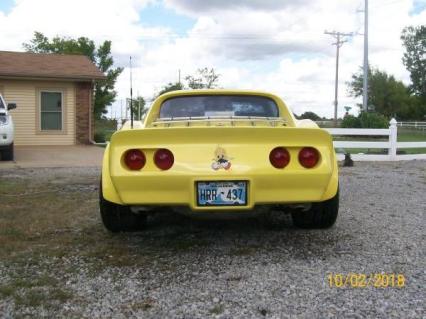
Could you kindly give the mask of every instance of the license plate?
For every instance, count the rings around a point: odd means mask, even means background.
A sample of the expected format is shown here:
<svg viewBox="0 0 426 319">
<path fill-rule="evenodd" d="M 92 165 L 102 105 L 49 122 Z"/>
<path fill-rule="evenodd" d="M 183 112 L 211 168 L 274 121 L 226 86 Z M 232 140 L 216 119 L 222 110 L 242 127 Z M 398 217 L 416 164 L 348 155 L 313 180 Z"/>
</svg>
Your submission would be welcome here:
<svg viewBox="0 0 426 319">
<path fill-rule="evenodd" d="M 217 181 L 213 182 L 196 182 L 197 192 L 197 202 L 198 206 L 247 206 L 247 182 L 243 181 Z"/>
</svg>

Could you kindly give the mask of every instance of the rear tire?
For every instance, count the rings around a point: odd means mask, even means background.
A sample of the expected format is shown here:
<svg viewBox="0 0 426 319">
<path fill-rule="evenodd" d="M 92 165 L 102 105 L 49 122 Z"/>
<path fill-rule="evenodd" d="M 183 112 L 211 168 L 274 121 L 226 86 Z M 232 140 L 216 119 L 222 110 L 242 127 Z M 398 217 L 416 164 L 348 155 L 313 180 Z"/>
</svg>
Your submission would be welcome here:
<svg viewBox="0 0 426 319">
<path fill-rule="evenodd" d="M 336 195 L 332 198 L 323 202 L 313 203 L 310 209 L 306 211 L 298 211 L 292 213 L 293 224 L 297 227 L 307 229 L 323 229 L 328 228 L 334 225 L 338 215 L 339 205 L 339 190 L 338 188 Z"/>
<path fill-rule="evenodd" d="M 4 161 L 13 161 L 14 157 L 14 145 L 12 142 L 7 148 L 2 151 L 1 158 Z"/>
<path fill-rule="evenodd" d="M 116 204 L 108 201 L 103 197 L 102 188 L 102 183 L 101 181 L 99 191 L 99 202 L 101 218 L 105 228 L 114 233 L 121 232 L 130 232 L 143 230 L 145 228 L 147 219 L 146 215 L 136 214 L 131 211 L 129 206 L 125 206 Z"/>
</svg>

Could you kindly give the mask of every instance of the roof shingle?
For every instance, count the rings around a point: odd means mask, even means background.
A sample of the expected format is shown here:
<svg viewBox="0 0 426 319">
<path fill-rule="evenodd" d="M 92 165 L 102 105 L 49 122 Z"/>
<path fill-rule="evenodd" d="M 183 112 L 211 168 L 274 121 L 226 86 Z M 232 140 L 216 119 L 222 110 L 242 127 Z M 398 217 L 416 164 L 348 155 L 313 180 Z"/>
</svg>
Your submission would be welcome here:
<svg viewBox="0 0 426 319">
<path fill-rule="evenodd" d="M 90 61 L 88 57 L 81 55 L 49 54 L 45 54 L 21 52 L 0 51 L 0 77 L 23 78 L 47 78 L 68 79 L 84 81 L 95 80 L 101 80 L 106 78 L 104 74 Z"/>
</svg>

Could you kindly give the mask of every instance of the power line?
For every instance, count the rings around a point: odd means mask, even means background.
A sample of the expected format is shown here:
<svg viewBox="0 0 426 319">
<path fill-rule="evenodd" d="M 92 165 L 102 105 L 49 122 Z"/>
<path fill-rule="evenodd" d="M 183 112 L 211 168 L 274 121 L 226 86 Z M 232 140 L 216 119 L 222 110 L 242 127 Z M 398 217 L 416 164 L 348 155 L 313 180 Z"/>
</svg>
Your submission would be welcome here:
<svg viewBox="0 0 426 319">
<path fill-rule="evenodd" d="M 337 124 L 337 120 L 338 100 L 338 81 L 339 75 L 338 77 L 339 67 L 339 54 L 340 48 L 344 43 L 348 41 L 347 38 L 353 36 L 353 33 L 345 33 L 334 31 L 328 32 L 330 31 L 326 31 L 323 33 L 333 36 L 336 40 L 336 42 L 331 44 L 336 46 L 336 63 L 335 84 L 335 90 L 334 111 L 334 119 L 335 125 Z"/>
<path fill-rule="evenodd" d="M 395 1 L 391 1 L 383 3 L 376 3 L 370 7 L 375 8 L 385 7 L 385 6 L 397 4 L 403 2 L 403 0 L 393 0 Z"/>
<path fill-rule="evenodd" d="M 287 34 L 274 34 L 270 33 L 260 34 L 221 34 L 198 32 L 194 32 L 190 33 L 184 33 L 162 34 L 151 34 L 147 33 L 139 35 L 137 38 L 139 40 L 145 40 L 160 41 L 170 39 L 178 39 L 182 38 L 189 39 L 211 39 L 248 40 L 276 40 L 278 41 L 287 39 L 289 35 Z M 316 37 L 318 32 L 311 31 L 302 33 L 306 36 Z"/>
</svg>

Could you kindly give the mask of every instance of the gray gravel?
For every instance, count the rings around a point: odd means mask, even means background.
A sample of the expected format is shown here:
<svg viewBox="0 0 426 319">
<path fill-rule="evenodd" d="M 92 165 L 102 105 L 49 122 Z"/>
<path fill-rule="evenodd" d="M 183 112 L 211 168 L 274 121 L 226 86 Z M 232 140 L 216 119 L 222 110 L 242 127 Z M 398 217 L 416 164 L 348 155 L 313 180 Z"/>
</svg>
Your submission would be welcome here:
<svg viewBox="0 0 426 319">
<path fill-rule="evenodd" d="M 425 318 L 425 289 L 426 267 L 425 263 L 426 161 L 413 161 L 397 163 L 357 163 L 353 168 L 340 168 L 341 208 L 336 226 L 327 230 L 301 230 L 293 227 L 289 218 L 284 218 L 279 228 L 268 229 L 252 219 L 229 221 L 198 221 L 167 214 L 152 219 L 148 230 L 140 234 L 122 235 L 113 239 L 122 242 L 131 256 L 146 257 L 144 263 L 109 266 L 96 270 L 97 260 L 77 253 L 70 257 L 44 259 L 43 264 L 27 265 L 24 272 L 36 272 L 40 269 L 52 269 L 63 285 L 73 296 L 53 312 L 46 307 L 28 308 L 19 307 L 9 298 L 0 299 L 0 316 L 13 317 L 17 315 L 100 318 L 208 318 L 330 318 L 334 317 L 359 318 Z M 327 277 L 329 273 L 358 273 L 400 273 L 405 275 L 406 285 L 402 288 L 341 288 L 329 287 Z M 98 170 L 64 169 L 49 172 L 60 175 L 69 174 L 87 176 L 98 174 Z M 0 282 L 6 282 L 14 271 L 0 262 Z M 101 229 L 104 237 L 111 241 L 111 235 Z M 95 226 L 98 232 L 102 226 L 98 221 Z M 9 175 L 23 173 L 10 171 Z M 30 174 L 40 174 L 33 170 Z M 67 271 L 71 266 L 74 271 Z"/>
</svg>

